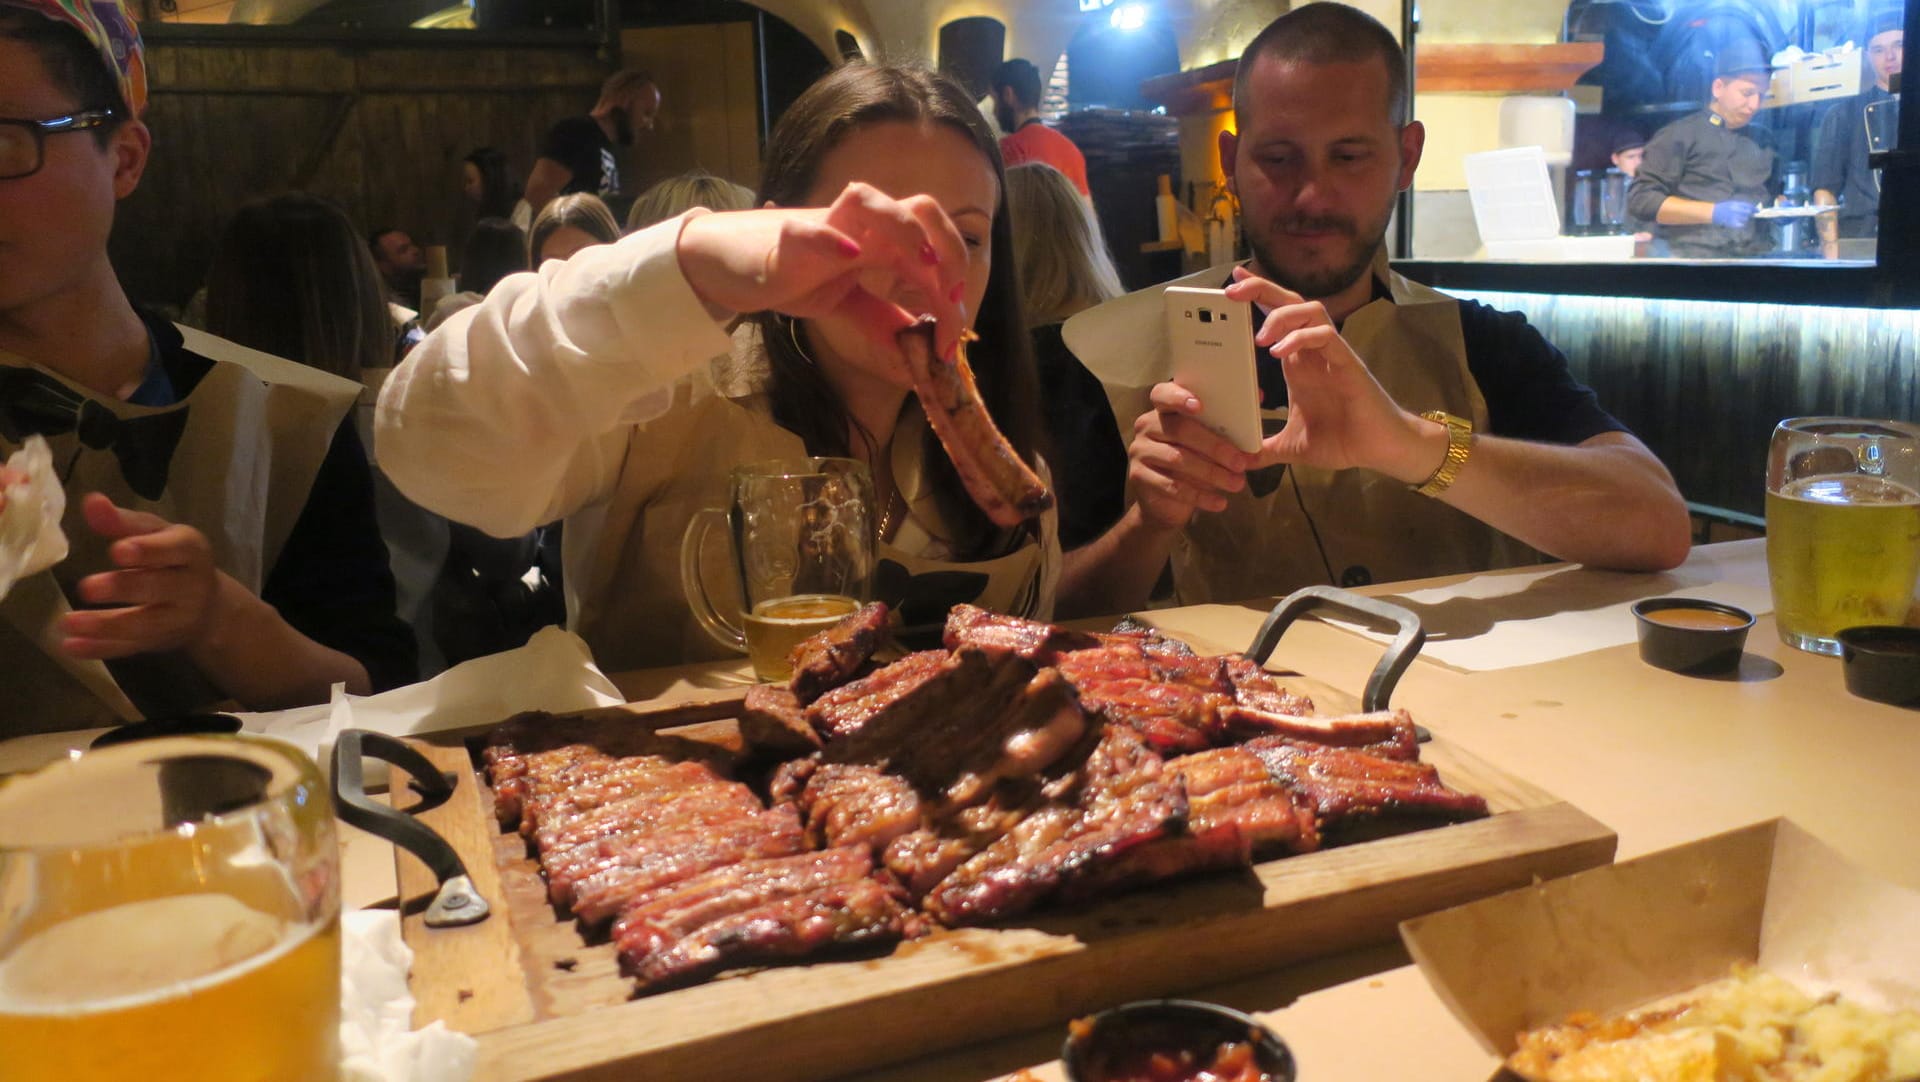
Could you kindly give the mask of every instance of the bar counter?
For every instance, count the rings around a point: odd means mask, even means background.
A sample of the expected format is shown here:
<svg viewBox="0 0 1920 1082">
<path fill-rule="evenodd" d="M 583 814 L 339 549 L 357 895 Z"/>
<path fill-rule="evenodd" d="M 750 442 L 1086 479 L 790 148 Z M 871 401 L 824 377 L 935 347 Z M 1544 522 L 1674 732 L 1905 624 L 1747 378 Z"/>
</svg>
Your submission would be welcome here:
<svg viewBox="0 0 1920 1082">
<path fill-rule="evenodd" d="M 1920 784 L 1920 713 L 1855 699 L 1844 690 L 1839 659 L 1803 653 L 1780 643 L 1770 615 L 1753 627 L 1738 674 L 1717 678 L 1690 677 L 1652 669 L 1629 643 L 1519 668 L 1467 672 L 1422 658 L 1403 676 L 1391 700 L 1447 740 L 1564 799 L 1617 831 L 1621 860 L 1776 816 L 1788 817 L 1874 874 L 1904 886 L 1920 887 Z M 1256 1012 L 1291 1044 L 1304 1079 L 1486 1080 L 1498 1065 L 1448 1013 L 1397 944 L 1388 943 L 1224 985 L 1194 988 L 1192 995 Z M 1025 1036 L 1004 1038 L 859 1076 L 871 1082 L 980 1082 L 1030 1067 L 1042 1080 L 1064 1078 L 1055 1061 L 1064 1027 L 1052 1026 Z M 1268 664 L 1358 692 L 1378 657 L 1380 647 L 1347 629 L 1306 621 L 1285 636 Z M 1243 650 L 1272 604 L 1264 601 L 1154 611 L 1147 619 L 1206 653 Z M 620 675 L 615 681 L 630 699 L 675 700 L 744 681 L 743 666 L 709 665 Z M 385 898 L 392 892 L 391 847 L 349 830 L 346 868 L 349 905 Z M 1749 579 L 1764 568 L 1764 542 L 1742 541 L 1698 549 L 1679 573 L 1739 569 Z M 1614 601 L 1684 592 L 1666 577 L 1613 575 L 1569 569 L 1592 595 L 1618 594 Z M 1524 594 L 1469 603 L 1493 622 L 1538 606 Z M 1480 576 L 1373 587 L 1361 592 L 1390 598 L 1417 588 L 1486 586 Z"/>
</svg>

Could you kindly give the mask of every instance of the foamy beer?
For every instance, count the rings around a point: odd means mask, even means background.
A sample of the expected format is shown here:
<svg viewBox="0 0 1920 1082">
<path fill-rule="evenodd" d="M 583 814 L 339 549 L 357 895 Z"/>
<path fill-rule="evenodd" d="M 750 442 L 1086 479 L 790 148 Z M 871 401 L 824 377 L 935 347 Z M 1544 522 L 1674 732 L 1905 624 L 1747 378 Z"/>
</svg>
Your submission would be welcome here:
<svg viewBox="0 0 1920 1082">
<path fill-rule="evenodd" d="M 1768 565 L 1777 626 L 1783 641 L 1802 650 L 1838 655 L 1836 633 L 1847 627 L 1909 624 L 1920 576 L 1920 428 L 1899 422 L 1818 417 L 1783 420 L 1774 431 L 1769 454 L 1766 505 Z"/>
<path fill-rule="evenodd" d="M 691 611 L 704 629 L 719 642 L 748 654 L 759 680 L 784 680 L 790 676 L 787 655 L 795 644 L 856 610 L 868 597 L 874 538 L 872 522 L 873 490 L 866 466 L 856 460 L 818 457 L 794 462 L 765 462 L 737 467 L 731 473 L 729 507 L 701 510 L 690 522 L 683 540 L 682 576 Z M 702 555 L 710 528 L 724 521 L 729 528 L 732 562 L 738 584 L 740 624 L 732 623 L 714 597 Z"/>
<path fill-rule="evenodd" d="M 314 764 L 289 746 L 245 735 L 152 739 L 93 751 L 0 784 L 0 1077 L 13 1082 L 89 1082 L 93 1080 L 302 1082 L 336 1078 L 340 969 L 337 850 L 327 790 Z"/>
</svg>

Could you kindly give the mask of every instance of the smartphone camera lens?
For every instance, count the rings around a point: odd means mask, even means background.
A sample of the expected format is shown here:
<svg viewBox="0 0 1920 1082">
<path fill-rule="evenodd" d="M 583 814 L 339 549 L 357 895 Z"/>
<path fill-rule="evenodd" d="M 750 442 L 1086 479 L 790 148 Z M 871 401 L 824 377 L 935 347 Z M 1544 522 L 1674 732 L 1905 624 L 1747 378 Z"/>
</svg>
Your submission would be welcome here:
<svg viewBox="0 0 1920 1082">
<path fill-rule="evenodd" d="M 1200 320 L 1204 323 L 1211 323 L 1213 319 L 1213 313 L 1208 309 L 1203 308 L 1199 310 L 1200 312 Z"/>
</svg>

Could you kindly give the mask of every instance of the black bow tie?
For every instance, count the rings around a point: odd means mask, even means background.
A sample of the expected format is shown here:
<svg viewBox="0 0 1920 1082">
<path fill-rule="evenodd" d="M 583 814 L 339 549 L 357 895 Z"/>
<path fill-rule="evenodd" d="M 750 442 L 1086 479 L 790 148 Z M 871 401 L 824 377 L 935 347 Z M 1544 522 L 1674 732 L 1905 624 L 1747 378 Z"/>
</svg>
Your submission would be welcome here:
<svg viewBox="0 0 1920 1082">
<path fill-rule="evenodd" d="M 94 450 L 113 450 L 129 488 L 146 500 L 157 500 L 165 490 L 172 455 L 182 435 L 188 415 L 185 404 L 161 413 L 121 419 L 104 405 L 31 368 L 0 366 L 0 436 L 16 444 L 31 435 L 55 436 L 74 431 L 83 445 Z"/>
</svg>

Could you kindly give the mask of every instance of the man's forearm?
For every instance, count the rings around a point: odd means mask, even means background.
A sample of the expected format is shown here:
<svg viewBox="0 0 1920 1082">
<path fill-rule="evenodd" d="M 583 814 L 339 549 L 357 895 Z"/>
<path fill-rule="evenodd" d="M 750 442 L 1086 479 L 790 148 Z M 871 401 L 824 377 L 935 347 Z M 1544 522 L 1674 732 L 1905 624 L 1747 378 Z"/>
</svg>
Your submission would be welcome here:
<svg viewBox="0 0 1920 1082">
<path fill-rule="evenodd" d="M 1057 615 L 1064 619 L 1121 613 L 1144 607 L 1166 564 L 1179 531 L 1148 523 L 1137 503 L 1130 504 L 1118 523 L 1094 541 L 1066 553 L 1056 604 Z"/>
<path fill-rule="evenodd" d="M 1669 569 L 1684 560 L 1690 547 L 1690 524 L 1685 503 L 1664 465 L 1635 438 L 1624 433 L 1606 433 L 1573 447 L 1533 443 L 1488 436 L 1476 437 L 1470 457 L 1441 500 L 1558 559 L 1618 570 L 1651 571 Z"/>
<path fill-rule="evenodd" d="M 1656 218 L 1657 223 L 1671 225 L 1703 225 L 1712 224 L 1715 204 L 1708 202 L 1676 196 L 1667 196 L 1659 206 Z"/>
<path fill-rule="evenodd" d="M 1838 244 L 1838 213 L 1824 213 L 1815 217 L 1816 231 L 1823 245 Z M 1832 191 L 1822 188 L 1813 192 L 1812 201 L 1814 205 L 1838 207 L 1838 199 Z"/>
<path fill-rule="evenodd" d="M 275 709 L 325 702 L 334 683 L 346 683 L 349 694 L 370 694 L 371 682 L 365 667 L 355 659 L 312 640 L 288 624 L 275 609 L 222 572 L 216 587 L 215 612 L 209 633 L 187 650 L 188 658 L 221 690 L 248 709 Z"/>
</svg>

